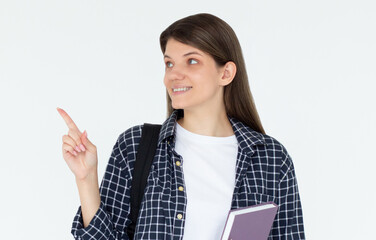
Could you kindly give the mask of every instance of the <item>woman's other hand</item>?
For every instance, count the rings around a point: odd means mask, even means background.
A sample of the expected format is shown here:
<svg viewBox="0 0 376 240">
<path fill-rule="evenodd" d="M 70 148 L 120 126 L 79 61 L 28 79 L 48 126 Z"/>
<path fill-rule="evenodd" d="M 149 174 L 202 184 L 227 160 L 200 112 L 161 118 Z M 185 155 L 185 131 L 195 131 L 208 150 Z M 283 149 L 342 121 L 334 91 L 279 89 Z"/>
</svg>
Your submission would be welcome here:
<svg viewBox="0 0 376 240">
<path fill-rule="evenodd" d="M 97 169 L 97 149 L 95 145 L 91 143 L 91 141 L 87 137 L 86 129 L 82 134 L 76 125 L 67 113 L 63 109 L 57 108 L 58 112 L 62 117 L 67 125 L 69 130 L 67 135 L 63 135 L 63 142 L 62 147 L 63 157 L 69 167 L 74 174 L 77 180 L 85 180 L 88 176 L 90 174 L 96 173 Z"/>
</svg>

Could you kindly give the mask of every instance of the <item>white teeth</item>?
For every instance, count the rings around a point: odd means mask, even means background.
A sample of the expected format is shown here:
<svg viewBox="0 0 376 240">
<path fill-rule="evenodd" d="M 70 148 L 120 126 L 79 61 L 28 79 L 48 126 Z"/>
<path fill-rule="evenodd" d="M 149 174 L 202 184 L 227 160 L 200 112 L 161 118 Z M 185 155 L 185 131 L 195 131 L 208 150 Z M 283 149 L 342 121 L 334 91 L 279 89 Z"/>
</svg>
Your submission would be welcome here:
<svg viewBox="0 0 376 240">
<path fill-rule="evenodd" d="M 173 89 L 173 92 L 184 91 L 186 91 L 192 88 L 193 87 L 186 87 L 182 88 L 177 88 Z"/>
</svg>

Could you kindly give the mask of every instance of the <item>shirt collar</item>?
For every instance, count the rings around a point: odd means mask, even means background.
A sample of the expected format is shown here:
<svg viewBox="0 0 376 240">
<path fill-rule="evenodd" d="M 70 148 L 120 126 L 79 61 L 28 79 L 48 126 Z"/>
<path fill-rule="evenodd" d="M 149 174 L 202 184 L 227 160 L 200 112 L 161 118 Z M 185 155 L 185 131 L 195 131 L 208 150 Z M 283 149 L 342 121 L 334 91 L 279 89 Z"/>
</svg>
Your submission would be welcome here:
<svg viewBox="0 0 376 240">
<path fill-rule="evenodd" d="M 257 145 L 267 145 L 264 138 L 263 134 L 260 133 L 252 129 L 240 121 L 233 117 L 228 116 L 230 122 L 238 142 L 239 147 L 242 151 L 249 152 L 251 147 Z M 172 112 L 169 118 L 168 117 L 162 125 L 159 136 L 159 143 L 166 139 L 170 138 L 174 138 L 176 129 L 176 121 L 182 117 L 183 117 L 183 109 L 177 109 Z"/>
</svg>

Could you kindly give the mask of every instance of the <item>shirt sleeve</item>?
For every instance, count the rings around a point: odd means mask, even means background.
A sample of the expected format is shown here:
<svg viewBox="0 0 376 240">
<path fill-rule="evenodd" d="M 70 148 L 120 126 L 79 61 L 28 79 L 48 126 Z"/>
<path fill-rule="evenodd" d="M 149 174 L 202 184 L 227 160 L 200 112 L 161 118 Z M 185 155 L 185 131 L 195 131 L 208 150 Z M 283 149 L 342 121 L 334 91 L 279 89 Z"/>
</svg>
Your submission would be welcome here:
<svg viewBox="0 0 376 240">
<path fill-rule="evenodd" d="M 291 158 L 283 146 L 283 156 L 281 170 L 280 175 L 280 179 L 278 191 L 278 195 L 277 199 L 279 207 L 272 229 L 271 234 L 269 239 L 278 240 L 305 240 L 302 208 L 299 194 L 297 180 L 295 174 L 294 166 Z"/>
<path fill-rule="evenodd" d="M 121 135 L 114 146 L 103 178 L 99 189 L 101 200 L 100 206 L 94 217 L 86 228 L 84 228 L 80 206 L 73 220 L 71 232 L 74 238 L 80 240 L 109 239 L 113 240 L 118 239 L 129 239 L 126 232 L 127 227 L 130 222 L 128 216 L 130 209 L 129 198 L 130 200 L 130 193 L 129 186 L 130 182 L 126 157 L 127 155 L 125 150 L 121 150 L 121 146 L 125 149 L 124 143 L 120 143 Z"/>
</svg>

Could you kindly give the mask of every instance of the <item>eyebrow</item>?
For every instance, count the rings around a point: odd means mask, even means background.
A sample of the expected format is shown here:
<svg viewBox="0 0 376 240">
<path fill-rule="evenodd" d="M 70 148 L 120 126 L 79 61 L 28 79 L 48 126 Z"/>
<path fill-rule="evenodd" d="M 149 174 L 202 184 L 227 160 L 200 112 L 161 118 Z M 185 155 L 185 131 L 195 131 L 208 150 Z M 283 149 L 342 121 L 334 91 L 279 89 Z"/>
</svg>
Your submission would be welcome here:
<svg viewBox="0 0 376 240">
<path fill-rule="evenodd" d="M 191 51 L 193 52 L 189 52 L 183 55 L 183 57 L 186 57 L 187 56 L 196 54 L 201 56 L 203 55 L 195 51 Z M 170 58 L 171 60 L 171 57 L 165 54 L 164 57 L 165 58 Z"/>
</svg>

